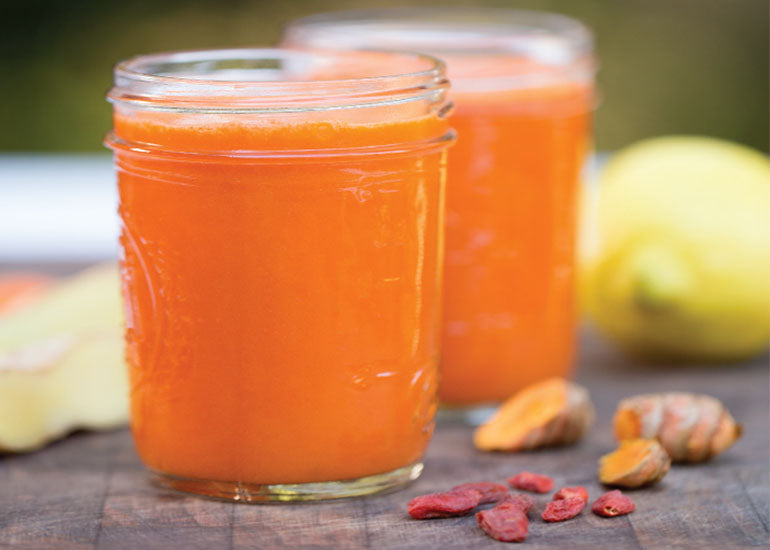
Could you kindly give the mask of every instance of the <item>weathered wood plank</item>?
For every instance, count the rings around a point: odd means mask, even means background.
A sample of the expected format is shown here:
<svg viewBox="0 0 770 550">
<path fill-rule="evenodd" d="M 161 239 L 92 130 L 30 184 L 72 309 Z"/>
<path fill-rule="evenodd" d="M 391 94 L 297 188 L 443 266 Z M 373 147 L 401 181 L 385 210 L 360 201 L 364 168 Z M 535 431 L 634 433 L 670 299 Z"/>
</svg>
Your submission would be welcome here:
<svg viewBox="0 0 770 550">
<path fill-rule="evenodd" d="M 456 424 L 440 424 L 429 448 L 423 477 L 404 490 L 363 499 L 316 504 L 250 506 L 202 499 L 152 487 L 134 452 L 128 430 L 99 434 L 78 434 L 34 454 L 0 457 L 0 549 L 138 549 L 199 548 L 268 549 L 286 548 L 313 549 L 396 548 L 405 550 L 499 548 L 500 544 L 482 535 L 471 517 L 428 521 L 409 520 L 404 506 L 412 496 L 444 489 L 461 482 L 486 479 L 501 481 L 524 468 L 554 475 L 558 485 L 585 484 L 593 498 L 605 490 L 596 483 L 596 458 L 614 447 L 610 426 L 612 412 L 620 397 L 642 392 L 679 389 L 709 393 L 721 398 L 745 426 L 746 436 L 725 454 L 702 466 L 676 466 L 658 487 L 632 492 L 638 510 L 626 518 L 601 519 L 586 511 L 575 520 L 561 524 L 545 524 L 533 515 L 527 547 L 535 549 L 569 548 L 578 550 L 602 547 L 653 550 L 664 548 L 680 549 L 767 548 L 770 508 L 769 450 L 770 380 L 766 357 L 744 365 L 725 367 L 652 367 L 636 365 L 590 335 L 584 341 L 578 378 L 590 389 L 597 408 L 597 424 L 585 441 L 574 447 L 519 454 L 486 454 L 473 449 L 470 429 Z M 538 497 L 537 515 L 549 497 Z"/>
<path fill-rule="evenodd" d="M 106 485 L 108 462 L 101 459 L 109 456 L 116 445 L 126 447 L 118 434 L 106 434 L 102 436 L 77 436 L 53 445 L 45 450 L 22 456 L 7 456 L 0 460 L 0 547 L 45 549 L 50 548 L 92 548 L 99 529 L 100 511 Z"/>
<path fill-rule="evenodd" d="M 366 523 L 365 500 L 351 500 L 326 503 L 296 504 L 275 504 L 263 506 L 238 506 L 234 508 L 233 538 L 234 548 L 259 550 L 275 548 L 324 548 L 345 550 L 369 547 Z"/>
<path fill-rule="evenodd" d="M 232 546 L 231 527 L 232 504 L 207 500 L 155 489 L 148 483 L 146 473 L 140 468 L 132 467 L 114 472 L 109 478 L 107 493 L 103 508 L 100 533 L 96 541 L 96 548 L 109 549 L 113 548 L 147 550 L 174 548 L 180 541 L 184 541 L 184 547 L 191 550 L 208 550 L 216 548 L 228 548 Z"/>
</svg>

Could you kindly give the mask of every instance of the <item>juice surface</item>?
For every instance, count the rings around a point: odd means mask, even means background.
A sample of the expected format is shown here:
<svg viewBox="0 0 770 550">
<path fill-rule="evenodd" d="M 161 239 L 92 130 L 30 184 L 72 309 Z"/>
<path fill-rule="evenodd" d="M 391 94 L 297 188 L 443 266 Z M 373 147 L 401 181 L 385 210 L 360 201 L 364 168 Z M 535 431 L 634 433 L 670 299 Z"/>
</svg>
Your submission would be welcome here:
<svg viewBox="0 0 770 550">
<path fill-rule="evenodd" d="M 391 471 L 419 460 L 431 434 L 437 379 L 445 158 L 443 148 L 400 154 L 362 154 L 352 157 L 281 157 L 279 151 L 398 143 L 438 137 L 447 131 L 446 121 L 430 116 L 366 124 L 350 121 L 330 123 L 302 116 L 263 123 L 212 118 L 206 120 L 156 113 L 133 116 L 116 113 L 116 138 L 176 151 L 197 151 L 196 155 L 159 155 L 116 148 L 122 221 L 123 276 L 131 386 L 132 428 L 140 457 L 152 469 L 176 476 L 270 484 L 341 480 Z M 241 158 L 211 152 L 274 148 L 275 157 Z"/>
<path fill-rule="evenodd" d="M 569 374 L 574 351 L 574 253 L 578 184 L 590 144 L 591 89 L 585 85 L 564 85 L 533 89 L 452 92 L 455 108 L 451 122 L 459 137 L 450 154 L 447 195 L 446 238 L 440 401 L 450 405 L 469 405 L 503 400 L 530 383 L 551 376 Z M 490 67 L 480 62 L 462 65 L 449 59 L 448 67 L 466 78 L 474 68 L 481 73 Z"/>
</svg>

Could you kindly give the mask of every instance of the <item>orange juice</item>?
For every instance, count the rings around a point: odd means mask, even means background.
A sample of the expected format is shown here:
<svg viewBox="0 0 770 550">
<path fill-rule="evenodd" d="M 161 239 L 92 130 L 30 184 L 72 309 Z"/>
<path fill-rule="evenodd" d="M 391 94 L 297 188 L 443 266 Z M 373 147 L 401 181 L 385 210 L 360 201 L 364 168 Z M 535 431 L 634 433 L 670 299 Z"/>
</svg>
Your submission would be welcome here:
<svg viewBox="0 0 770 550">
<path fill-rule="evenodd" d="M 194 52 L 162 62 L 184 72 L 185 82 L 170 82 L 159 75 L 152 96 L 138 100 L 130 72 L 154 73 L 155 59 L 139 58 L 119 67 L 110 97 L 115 104 L 114 131 L 107 141 L 115 151 L 120 195 L 122 263 L 131 385 L 132 427 L 138 453 L 164 484 L 187 490 L 242 500 L 331 498 L 366 493 L 398 484 L 419 475 L 421 457 L 432 431 L 437 375 L 446 147 L 451 138 L 445 117 L 445 81 L 439 65 L 429 58 L 390 54 L 332 54 L 251 50 L 227 53 L 227 66 L 242 62 L 245 73 L 225 77 L 204 63 L 220 52 Z M 382 73 L 393 60 L 414 73 L 393 77 Z M 206 74 L 189 78 L 190 57 Z M 265 82 L 258 64 L 282 67 L 270 70 Z M 417 91 L 407 81 L 411 78 L 423 81 Z"/>
<path fill-rule="evenodd" d="M 447 195 L 445 277 L 444 293 L 440 398 L 446 404 L 465 405 L 504 400 L 520 388 L 547 377 L 569 375 L 574 353 L 575 299 L 574 252 L 578 182 L 589 145 L 590 127 L 590 89 L 578 85 L 541 90 L 533 96 L 516 91 L 493 93 L 457 93 L 453 127 L 458 131 L 458 142 L 449 159 L 449 189 Z"/>
<path fill-rule="evenodd" d="M 445 405 L 465 407 L 500 401 L 532 382 L 570 373 L 574 351 L 574 252 L 578 183 L 590 147 L 593 74 L 591 34 L 579 23 L 563 16 L 511 10 L 440 10 L 414 9 L 330 13 L 298 20 L 286 28 L 284 44 L 343 48 L 382 48 L 428 52 L 446 60 L 456 109 L 451 120 L 459 138 L 450 155 L 447 194 L 445 279 L 439 398 Z"/>
</svg>

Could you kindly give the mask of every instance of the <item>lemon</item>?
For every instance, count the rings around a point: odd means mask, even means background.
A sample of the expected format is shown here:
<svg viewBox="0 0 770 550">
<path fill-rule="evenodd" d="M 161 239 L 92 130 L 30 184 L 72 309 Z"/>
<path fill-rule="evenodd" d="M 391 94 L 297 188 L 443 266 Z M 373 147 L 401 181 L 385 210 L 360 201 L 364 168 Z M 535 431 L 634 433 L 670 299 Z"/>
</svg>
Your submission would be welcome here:
<svg viewBox="0 0 770 550">
<path fill-rule="evenodd" d="M 588 314 L 603 332 L 635 354 L 683 360 L 738 360 L 766 350 L 770 336 L 770 162 L 765 155 L 741 145 L 706 137 L 671 136 L 644 140 L 616 154 L 606 163 L 600 175 L 595 217 L 595 236 L 593 251 L 584 264 L 582 299 Z"/>
</svg>

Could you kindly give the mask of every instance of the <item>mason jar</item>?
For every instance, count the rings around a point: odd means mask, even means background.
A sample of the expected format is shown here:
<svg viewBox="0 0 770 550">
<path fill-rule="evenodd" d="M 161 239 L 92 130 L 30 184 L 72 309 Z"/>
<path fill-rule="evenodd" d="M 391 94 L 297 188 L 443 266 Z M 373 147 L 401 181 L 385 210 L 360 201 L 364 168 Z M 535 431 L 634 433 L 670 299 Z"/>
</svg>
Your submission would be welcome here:
<svg viewBox="0 0 770 550">
<path fill-rule="evenodd" d="M 122 288 L 125 305 L 127 357 L 130 369 L 132 430 L 138 453 L 158 484 L 195 493 L 242 501 L 324 499 L 366 494 L 406 483 L 420 475 L 422 455 L 432 431 L 436 392 L 447 148 L 454 138 L 448 124 L 447 82 L 441 61 L 417 54 L 241 49 L 168 53 L 138 57 L 117 64 L 108 98 L 114 108 L 114 127 L 105 140 L 114 153 L 120 199 Z"/>
<path fill-rule="evenodd" d="M 591 32 L 579 22 L 557 14 L 501 9 L 407 9 L 340 12 L 313 16 L 290 23 L 284 32 L 283 45 L 345 49 L 380 48 L 426 52 L 446 61 L 456 110 L 451 121 L 459 136 L 448 163 L 445 282 L 444 286 L 440 402 L 472 421 L 482 420 L 487 405 L 502 401 L 525 386 L 553 376 L 570 376 L 575 350 L 575 248 L 579 183 L 592 146 L 595 65 Z"/>
</svg>

